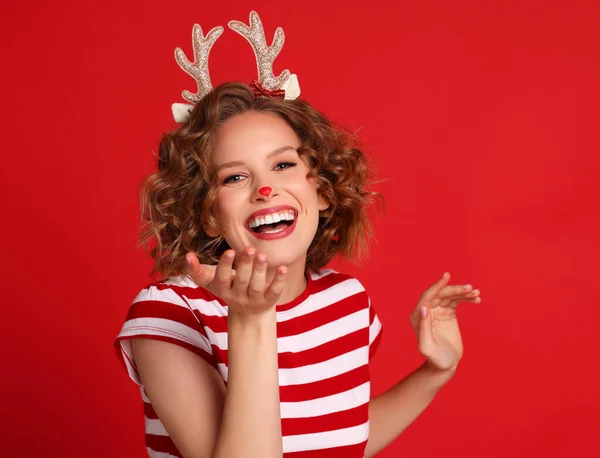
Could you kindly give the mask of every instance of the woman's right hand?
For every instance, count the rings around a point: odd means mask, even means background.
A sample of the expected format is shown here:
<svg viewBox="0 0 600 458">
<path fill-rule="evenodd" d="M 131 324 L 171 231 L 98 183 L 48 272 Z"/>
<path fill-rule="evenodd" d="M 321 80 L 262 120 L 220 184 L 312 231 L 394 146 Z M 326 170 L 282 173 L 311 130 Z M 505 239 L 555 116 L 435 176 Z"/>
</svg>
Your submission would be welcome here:
<svg viewBox="0 0 600 458">
<path fill-rule="evenodd" d="M 280 298 L 284 287 L 287 270 L 285 266 L 279 266 L 273 279 L 269 285 L 266 284 L 267 259 L 265 254 L 257 253 L 255 247 L 248 247 L 241 254 L 236 264 L 236 270 L 233 270 L 233 263 L 236 253 L 232 250 L 228 250 L 223 253 L 216 267 L 200 264 L 196 256 L 191 253 L 187 253 L 188 267 L 186 272 L 196 284 L 207 289 L 220 298 L 228 305 L 230 311 L 244 316 L 258 314 L 272 308 Z"/>
</svg>

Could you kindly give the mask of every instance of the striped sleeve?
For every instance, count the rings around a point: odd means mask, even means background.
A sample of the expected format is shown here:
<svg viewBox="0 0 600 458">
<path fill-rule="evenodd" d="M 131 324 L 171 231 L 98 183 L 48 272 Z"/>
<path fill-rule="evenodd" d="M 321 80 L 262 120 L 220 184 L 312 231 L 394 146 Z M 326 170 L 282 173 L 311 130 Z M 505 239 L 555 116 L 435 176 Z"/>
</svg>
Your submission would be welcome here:
<svg viewBox="0 0 600 458">
<path fill-rule="evenodd" d="M 149 338 L 169 342 L 190 350 L 212 365 L 214 365 L 212 348 L 205 330 L 198 316 L 194 314 L 187 301 L 166 283 L 156 283 L 145 288 L 136 296 L 131 305 L 124 324 L 114 344 L 119 358 L 126 368 L 130 376 L 138 385 L 142 386 L 131 347 L 131 339 L 138 338 Z"/>
<path fill-rule="evenodd" d="M 369 324 L 369 360 L 373 357 L 376 351 L 379 346 L 383 330 L 382 325 L 369 297 L 368 301 L 369 305 Z"/>
</svg>

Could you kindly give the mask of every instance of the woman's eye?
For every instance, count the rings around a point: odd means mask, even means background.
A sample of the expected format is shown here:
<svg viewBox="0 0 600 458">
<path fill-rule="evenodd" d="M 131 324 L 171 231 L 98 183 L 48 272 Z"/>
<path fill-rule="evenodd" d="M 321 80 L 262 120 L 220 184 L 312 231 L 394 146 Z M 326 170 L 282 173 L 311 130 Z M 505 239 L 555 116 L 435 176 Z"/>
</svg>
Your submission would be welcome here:
<svg viewBox="0 0 600 458">
<path fill-rule="evenodd" d="M 232 175 L 227 177 L 223 180 L 223 184 L 225 184 L 236 183 L 240 181 L 244 178 L 242 175 L 236 174 L 238 175 Z"/>
<path fill-rule="evenodd" d="M 296 163 L 290 162 L 284 162 L 280 163 L 275 166 L 275 170 L 282 170 L 296 166 Z"/>
</svg>

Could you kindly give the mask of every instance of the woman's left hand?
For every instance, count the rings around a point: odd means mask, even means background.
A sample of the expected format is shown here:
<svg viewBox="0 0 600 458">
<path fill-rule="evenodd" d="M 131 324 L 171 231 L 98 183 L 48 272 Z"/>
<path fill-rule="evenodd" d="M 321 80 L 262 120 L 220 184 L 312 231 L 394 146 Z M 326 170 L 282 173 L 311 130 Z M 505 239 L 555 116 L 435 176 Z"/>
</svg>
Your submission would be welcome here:
<svg viewBox="0 0 600 458">
<path fill-rule="evenodd" d="M 463 345 L 456 315 L 456 309 L 461 302 L 468 302 L 477 303 L 481 302 L 479 290 L 473 290 L 472 285 L 448 285 L 450 274 L 445 272 L 444 276 L 424 292 L 411 316 L 411 323 L 416 334 L 420 352 L 425 356 L 429 365 L 436 369 L 443 371 L 454 372 L 463 354 Z"/>
</svg>

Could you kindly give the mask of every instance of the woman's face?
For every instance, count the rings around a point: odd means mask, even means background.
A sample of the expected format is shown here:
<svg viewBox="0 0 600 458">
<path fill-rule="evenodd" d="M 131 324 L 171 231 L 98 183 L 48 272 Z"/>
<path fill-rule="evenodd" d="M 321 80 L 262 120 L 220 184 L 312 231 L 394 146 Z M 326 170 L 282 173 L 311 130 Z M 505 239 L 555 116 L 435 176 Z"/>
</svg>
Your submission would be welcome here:
<svg viewBox="0 0 600 458">
<path fill-rule="evenodd" d="M 300 145 L 300 140 L 292 128 L 282 119 L 276 115 L 262 112 L 248 112 L 230 119 L 217 130 L 213 150 L 212 161 L 217 171 L 218 188 L 213 213 L 219 223 L 224 238 L 231 248 L 240 253 L 244 248 L 252 246 L 257 248 L 257 252 L 266 254 L 269 266 L 289 265 L 299 260 L 305 260 L 307 252 L 317 230 L 320 210 L 326 209 L 329 205 L 317 194 L 317 179 L 308 177 L 309 169 L 304 160 L 300 158 L 296 150 Z M 218 235 L 207 230 L 208 235 L 214 236 Z"/>
</svg>

